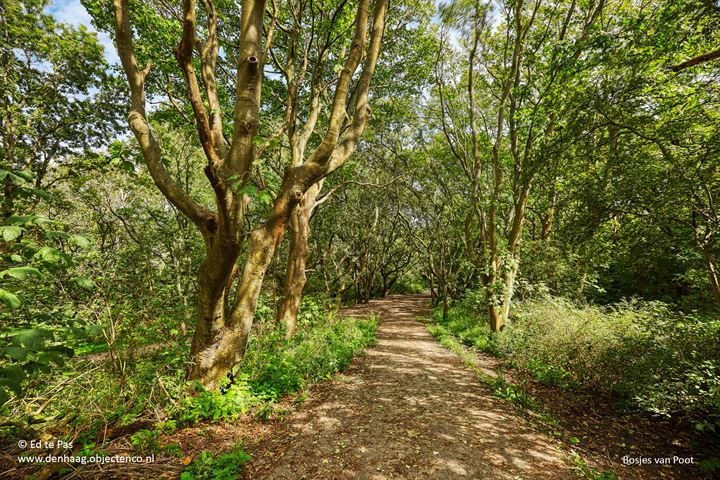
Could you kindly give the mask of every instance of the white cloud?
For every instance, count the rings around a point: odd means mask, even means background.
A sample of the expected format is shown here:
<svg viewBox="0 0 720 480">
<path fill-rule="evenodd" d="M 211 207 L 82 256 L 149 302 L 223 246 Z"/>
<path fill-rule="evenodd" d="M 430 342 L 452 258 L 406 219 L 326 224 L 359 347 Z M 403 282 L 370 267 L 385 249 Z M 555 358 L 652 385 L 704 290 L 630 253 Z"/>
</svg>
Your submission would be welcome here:
<svg viewBox="0 0 720 480">
<path fill-rule="evenodd" d="M 51 15 L 59 22 L 77 26 L 83 25 L 89 30 L 97 33 L 99 42 L 103 46 L 106 59 L 111 64 L 119 64 L 119 59 L 113 43 L 109 35 L 104 32 L 97 32 L 91 22 L 91 17 L 82 5 L 79 0 L 55 0 L 47 7 L 46 12 Z"/>
</svg>

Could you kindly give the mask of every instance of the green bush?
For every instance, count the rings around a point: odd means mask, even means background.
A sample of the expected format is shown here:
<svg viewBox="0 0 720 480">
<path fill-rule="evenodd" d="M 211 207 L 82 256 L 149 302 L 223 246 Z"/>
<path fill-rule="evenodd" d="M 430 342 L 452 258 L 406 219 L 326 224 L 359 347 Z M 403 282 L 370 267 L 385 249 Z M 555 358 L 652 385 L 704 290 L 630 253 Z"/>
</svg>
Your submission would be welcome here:
<svg viewBox="0 0 720 480">
<path fill-rule="evenodd" d="M 720 431 L 720 320 L 695 314 L 679 314 L 660 302 L 626 301 L 610 307 L 580 306 L 561 298 L 543 298 L 517 304 L 504 330 L 493 335 L 486 326 L 483 315 L 479 313 L 472 298 L 468 298 L 451 306 L 448 320 L 443 323 L 440 309 L 435 311 L 435 319 L 467 345 L 495 354 L 526 370 L 541 383 L 566 387 L 577 386 L 616 397 L 637 408 L 662 416 L 683 416 L 694 420 L 699 431 Z"/>
<path fill-rule="evenodd" d="M 339 318 L 323 305 L 323 301 L 311 297 L 304 301 L 298 321 L 298 331 L 291 341 L 287 339 L 283 330 L 278 328 L 271 315 L 263 315 L 258 321 L 258 329 L 254 335 L 243 362 L 235 368 L 232 381 L 228 380 L 218 391 L 200 391 L 197 395 L 184 398 L 171 415 L 181 424 L 192 424 L 199 421 L 233 420 L 257 407 L 256 417 L 267 420 L 275 411 L 272 405 L 280 396 L 298 391 L 308 385 L 328 378 L 345 368 L 353 358 L 375 339 L 376 319 L 362 320 L 350 318 Z"/>
<path fill-rule="evenodd" d="M 537 359 L 532 359 L 524 365 L 524 368 L 528 370 L 532 377 L 542 384 L 550 386 L 558 386 L 566 388 L 571 386 L 572 382 L 572 374 L 560 366 L 547 364 Z"/>
<path fill-rule="evenodd" d="M 136 450 L 143 454 L 147 454 L 158 451 L 160 447 L 159 438 L 160 432 L 155 430 L 140 430 L 131 436 L 131 443 Z"/>
<path fill-rule="evenodd" d="M 647 411 L 664 416 L 679 414 L 702 418 L 720 411 L 720 321 L 693 315 L 680 315 L 669 310 L 667 306 L 658 302 L 626 302 L 607 308 L 588 306 L 580 307 L 558 298 L 519 304 L 504 331 L 496 337 L 500 353 L 519 361 L 521 365 L 546 377 L 556 377 L 560 381 L 572 380 L 590 389 L 620 395 Z"/>
<path fill-rule="evenodd" d="M 495 338 L 483 318 L 477 313 L 474 300 L 467 298 L 462 301 L 450 307 L 447 321 L 442 321 L 442 307 L 436 308 L 434 312 L 434 318 L 437 323 L 443 326 L 455 335 L 466 345 L 491 354 L 497 354 L 497 348 Z"/>
<path fill-rule="evenodd" d="M 219 391 L 202 391 L 196 396 L 187 397 L 183 399 L 178 409 L 173 412 L 173 417 L 182 424 L 192 424 L 202 420 L 218 421 L 218 419 L 233 420 L 246 413 L 255 406 L 267 401 L 271 401 L 275 399 L 263 394 L 252 391 L 245 375 L 236 376 L 233 384 L 227 386 Z"/>
</svg>

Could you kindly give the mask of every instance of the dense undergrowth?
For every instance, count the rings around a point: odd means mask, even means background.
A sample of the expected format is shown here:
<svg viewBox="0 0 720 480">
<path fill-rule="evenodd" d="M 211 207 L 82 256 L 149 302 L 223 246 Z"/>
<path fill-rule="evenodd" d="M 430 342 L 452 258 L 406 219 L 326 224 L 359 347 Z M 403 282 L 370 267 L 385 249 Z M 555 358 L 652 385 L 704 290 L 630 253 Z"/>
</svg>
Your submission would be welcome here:
<svg viewBox="0 0 720 480">
<path fill-rule="evenodd" d="M 260 305 L 256 327 L 247 356 L 218 391 L 205 391 L 198 385 L 187 385 L 184 379 L 188 339 L 180 336 L 180 341 L 157 345 L 144 351 L 119 349 L 91 361 L 78 356 L 59 371 L 37 376 L 25 387 L 26 395 L 5 404 L 0 412 L 6 425 L 1 431 L 3 442 L 14 443 L 19 439 L 48 435 L 73 441 L 86 455 L 101 451 L 121 431 L 134 431 L 130 442 L 136 451 L 143 454 L 155 453 L 180 456 L 184 454 L 177 445 L 161 445 L 160 436 L 203 421 L 232 421 L 249 413 L 262 420 L 285 413 L 275 404 L 284 395 L 300 391 L 309 385 L 328 378 L 345 368 L 353 358 L 375 340 L 375 319 L 362 320 L 340 317 L 327 300 L 310 297 L 304 299 L 298 323 L 298 333 L 289 341 L 273 319 L 273 309 L 269 302 Z M 240 449 L 214 458 L 208 451 L 197 456 L 182 478 L 232 478 L 238 468 L 248 460 Z"/>
<path fill-rule="evenodd" d="M 541 383 L 569 388 L 581 388 L 613 398 L 626 408 L 643 410 L 657 416 L 686 418 L 692 422 L 697 430 L 720 434 L 720 320 L 709 316 L 675 313 L 667 305 L 657 302 L 624 302 L 608 307 L 580 306 L 559 298 L 546 298 L 521 303 L 516 306 L 505 329 L 497 334 L 491 333 L 470 300 L 461 301 L 451 306 L 447 320 L 443 322 L 441 309 L 435 310 L 435 321 L 468 345 L 502 358 L 510 365 L 520 367 Z"/>
</svg>

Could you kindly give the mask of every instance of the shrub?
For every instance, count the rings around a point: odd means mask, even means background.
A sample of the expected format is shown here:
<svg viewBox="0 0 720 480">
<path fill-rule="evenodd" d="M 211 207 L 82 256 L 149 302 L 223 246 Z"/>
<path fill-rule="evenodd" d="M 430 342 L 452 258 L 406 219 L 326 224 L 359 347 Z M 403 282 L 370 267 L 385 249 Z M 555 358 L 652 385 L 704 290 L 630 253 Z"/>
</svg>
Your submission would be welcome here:
<svg viewBox="0 0 720 480">
<path fill-rule="evenodd" d="M 327 378 L 344 369 L 355 356 L 374 340 L 376 324 L 376 320 L 363 320 L 331 317 L 315 321 L 313 327 L 301 330 L 292 340 L 287 341 L 282 332 L 274 331 L 256 337 L 254 347 L 250 349 L 240 368 L 249 378 L 254 390 L 277 396 L 299 390 L 307 385 Z"/>
<path fill-rule="evenodd" d="M 490 332 L 482 315 L 478 313 L 476 298 L 471 296 L 451 306 L 448 320 L 443 322 L 439 308 L 435 313 L 435 320 L 466 344 L 501 357 L 526 370 L 541 383 L 564 387 L 577 386 L 623 399 L 629 404 L 657 415 L 668 416 L 679 415 L 694 419 L 699 430 L 720 432 L 720 320 L 695 314 L 679 314 L 660 302 L 625 301 L 609 307 L 579 306 L 565 299 L 548 297 L 517 304 L 504 330 L 496 334 Z"/>
<path fill-rule="evenodd" d="M 233 420 L 246 413 L 253 407 L 274 398 L 252 391 L 246 376 L 242 375 L 235 378 L 234 383 L 218 391 L 201 391 L 197 396 L 184 398 L 179 407 L 172 415 L 182 424 L 192 424 L 201 420 L 210 420 L 215 421 L 221 418 L 228 420 Z"/>
<path fill-rule="evenodd" d="M 682 315 L 673 312 L 664 304 L 657 302 L 625 302 L 606 308 L 591 306 L 578 306 L 561 299 L 546 299 L 517 305 L 510 323 L 497 337 L 497 347 L 502 354 L 512 358 L 542 381 L 557 384 L 572 381 L 592 390 L 620 395 L 639 407 L 655 414 L 667 416 L 675 414 L 704 418 L 720 411 L 720 321 L 693 315 Z"/>
<path fill-rule="evenodd" d="M 141 453 L 146 454 L 158 451 L 160 447 L 160 444 L 158 438 L 160 432 L 151 430 L 140 430 L 131 436 L 131 443 L 135 449 Z"/>
<path fill-rule="evenodd" d="M 482 317 L 476 311 L 474 300 L 465 299 L 465 301 L 455 304 L 450 307 L 447 321 L 442 321 L 442 308 L 437 308 L 434 313 L 434 318 L 437 323 L 443 326 L 454 334 L 465 344 L 485 352 L 493 354 L 497 354 L 497 349 L 494 335 L 492 333 Z"/>
<path fill-rule="evenodd" d="M 327 310 L 318 300 L 311 298 L 304 302 L 296 335 L 290 340 L 286 339 L 285 332 L 278 328 L 271 316 L 265 316 L 259 320 L 259 324 L 243 362 L 234 369 L 232 381 L 228 380 L 218 391 L 200 391 L 196 396 L 184 398 L 171 415 L 181 424 L 190 424 L 205 420 L 215 421 L 220 419 L 233 420 L 257 407 L 256 418 L 267 419 L 275 413 L 272 405 L 280 396 L 299 391 L 308 385 L 328 378 L 345 368 L 355 356 L 375 339 L 376 319 L 362 320 L 350 318 L 339 318 Z"/>
</svg>

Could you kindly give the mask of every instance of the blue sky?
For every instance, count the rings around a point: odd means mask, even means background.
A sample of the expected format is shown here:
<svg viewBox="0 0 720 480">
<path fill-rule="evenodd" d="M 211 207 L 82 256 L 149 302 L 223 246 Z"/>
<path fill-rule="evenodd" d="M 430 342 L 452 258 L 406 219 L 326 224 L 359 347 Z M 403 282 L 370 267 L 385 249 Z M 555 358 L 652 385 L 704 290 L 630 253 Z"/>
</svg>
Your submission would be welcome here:
<svg viewBox="0 0 720 480">
<path fill-rule="evenodd" d="M 99 40 L 105 50 L 105 56 L 108 61 L 113 64 L 119 63 L 119 59 L 112 41 L 106 33 L 98 32 L 92 25 L 90 16 L 80 2 L 80 0 L 54 0 L 46 10 L 46 12 L 52 15 L 57 21 L 77 26 L 84 25 L 91 31 L 97 32 Z"/>
</svg>

